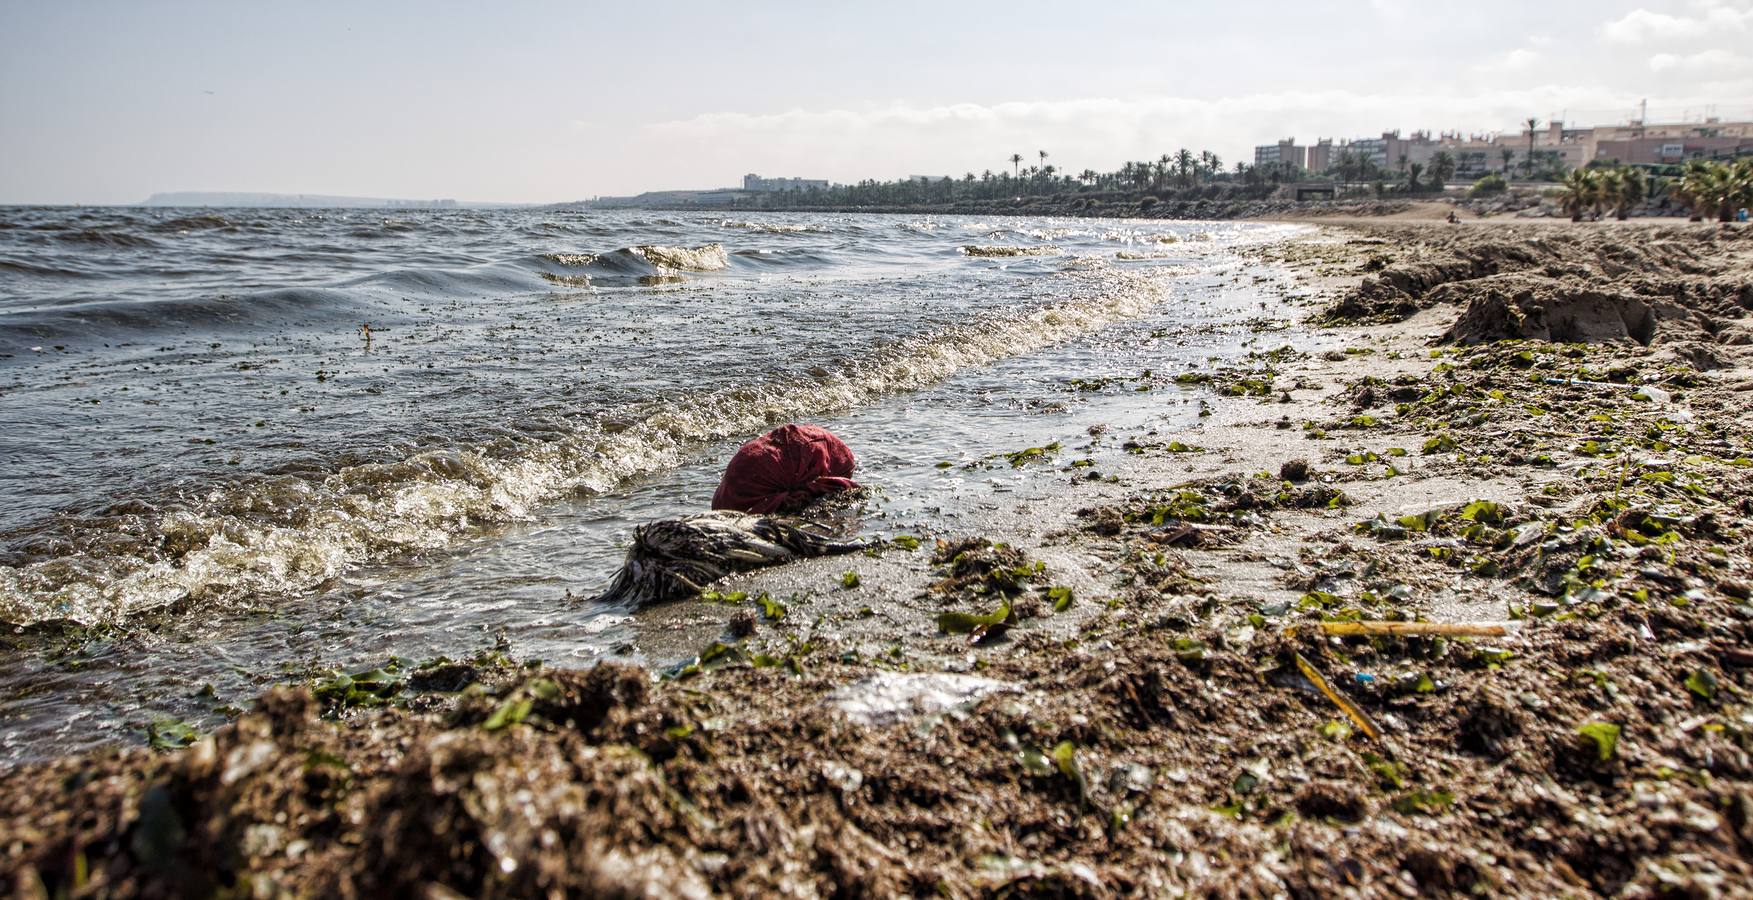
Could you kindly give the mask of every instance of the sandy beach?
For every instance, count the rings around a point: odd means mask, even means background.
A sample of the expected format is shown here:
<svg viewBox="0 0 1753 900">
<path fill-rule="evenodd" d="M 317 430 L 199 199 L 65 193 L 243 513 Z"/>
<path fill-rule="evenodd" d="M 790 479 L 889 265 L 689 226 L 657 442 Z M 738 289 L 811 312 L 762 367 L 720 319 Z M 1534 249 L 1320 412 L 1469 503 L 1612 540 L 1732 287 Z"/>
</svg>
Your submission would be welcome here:
<svg viewBox="0 0 1753 900">
<path fill-rule="evenodd" d="M 676 603 L 642 626 L 645 641 L 696 661 L 662 674 L 615 662 L 577 671 L 497 654 L 277 687 L 235 722 L 207 736 L 159 735 L 167 750 L 107 750 L 17 767 L 0 779 L 0 885 L 11 895 L 772 896 L 1554 895 L 1731 896 L 1753 881 L 1753 606 L 1752 482 L 1753 232 L 1709 224 L 1438 221 L 1422 206 L 1381 218 L 1322 219 L 1311 235 L 1251 250 L 1254 265 L 1233 276 L 1294 301 L 1301 321 L 1262 321 L 1244 363 L 1091 389 L 1160 391 L 1164 403 L 1198 402 L 1199 425 L 1175 433 L 1149 426 L 1091 427 L 1086 444 L 1019 449 L 1007 463 L 1040 475 L 984 517 L 982 529 L 899 536 L 861 556 L 815 559 L 718 583 L 706 603 Z M 1095 448 L 1122 449 L 1111 464 L 1078 465 Z"/>
</svg>

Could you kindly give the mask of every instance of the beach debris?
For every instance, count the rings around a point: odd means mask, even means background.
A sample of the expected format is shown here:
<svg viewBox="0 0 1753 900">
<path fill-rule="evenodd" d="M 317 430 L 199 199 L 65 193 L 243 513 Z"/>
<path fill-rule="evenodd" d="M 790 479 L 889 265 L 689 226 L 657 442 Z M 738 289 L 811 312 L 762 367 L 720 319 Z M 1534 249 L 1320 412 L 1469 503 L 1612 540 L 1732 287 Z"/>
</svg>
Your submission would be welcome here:
<svg viewBox="0 0 1753 900">
<path fill-rule="evenodd" d="M 648 523 L 637 528 L 625 562 L 612 581 L 592 602 L 638 605 L 700 596 L 706 587 L 726 575 L 789 562 L 803 558 L 840 554 L 866 549 L 862 541 L 837 541 L 816 534 L 782 518 L 748 515 L 723 510 Z"/>
<path fill-rule="evenodd" d="M 1023 551 L 1002 543 L 995 543 L 983 538 L 964 538 L 951 541 L 939 540 L 932 561 L 939 566 L 943 577 L 929 588 L 932 592 L 943 594 L 963 593 L 1011 595 L 1019 594 L 1046 574 L 1046 565 L 1038 560 L 1031 563 Z"/>
<path fill-rule="evenodd" d="M 1135 499 L 1123 513 L 1123 521 L 1159 529 L 1166 526 L 1175 530 L 1162 532 L 1163 538 L 1151 538 L 1160 543 L 1186 542 L 1199 535 L 1198 543 L 1222 543 L 1220 539 L 1231 535 L 1231 531 L 1259 527 L 1263 514 L 1280 509 L 1337 509 L 1350 505 L 1350 498 L 1338 489 L 1319 484 L 1300 487 L 1288 480 L 1276 479 L 1266 472 L 1253 477 L 1227 477 L 1186 483 L 1166 491 Z M 1083 518 L 1097 520 L 1086 528 L 1107 527 L 1098 517 L 1100 510 L 1093 510 Z M 1188 532 L 1174 527 L 1181 524 L 1198 526 Z"/>
<path fill-rule="evenodd" d="M 880 672 L 838 688 L 827 695 L 825 702 L 848 719 L 867 726 L 884 726 L 909 719 L 967 709 L 989 694 L 1019 691 L 1016 685 L 984 677 L 955 673 L 907 673 Z"/>
<path fill-rule="evenodd" d="M 818 497 L 858 488 L 851 477 L 857 461 L 851 449 L 830 431 L 815 425 L 786 424 L 748 442 L 734 454 L 712 499 L 712 509 L 762 514 L 794 512 Z"/>
<path fill-rule="evenodd" d="M 1216 546 L 1235 542 L 1240 539 L 1240 532 L 1236 529 L 1228 526 L 1199 524 L 1181 521 L 1172 523 L 1164 528 L 1147 534 L 1146 539 L 1154 543 L 1170 546 L 1187 547 Z"/>
</svg>

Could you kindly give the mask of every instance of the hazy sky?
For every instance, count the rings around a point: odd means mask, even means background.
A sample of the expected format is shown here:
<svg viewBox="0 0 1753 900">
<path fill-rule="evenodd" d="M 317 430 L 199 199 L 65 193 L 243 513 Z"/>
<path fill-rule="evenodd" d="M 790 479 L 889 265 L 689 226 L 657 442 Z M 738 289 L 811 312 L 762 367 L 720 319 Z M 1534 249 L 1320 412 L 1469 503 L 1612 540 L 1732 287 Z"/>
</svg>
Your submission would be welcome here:
<svg viewBox="0 0 1753 900">
<path fill-rule="evenodd" d="M 1277 137 L 1365 136 L 1389 129 L 1507 130 L 1529 115 L 1588 123 L 1620 121 L 1647 97 L 1653 118 L 1687 112 L 1753 116 L 1753 0 L 1478 0 L 1457 6 L 1394 0 L 1141 2 L 629 3 L 108 2 L 0 0 L 0 203 L 134 202 L 157 190 L 262 191 L 543 202 L 654 189 L 733 185 L 745 172 L 848 180 L 1005 169 L 1008 155 L 1046 150 L 1062 169 L 1109 169 L 1184 147 L 1217 151 L 1228 164 Z"/>
</svg>

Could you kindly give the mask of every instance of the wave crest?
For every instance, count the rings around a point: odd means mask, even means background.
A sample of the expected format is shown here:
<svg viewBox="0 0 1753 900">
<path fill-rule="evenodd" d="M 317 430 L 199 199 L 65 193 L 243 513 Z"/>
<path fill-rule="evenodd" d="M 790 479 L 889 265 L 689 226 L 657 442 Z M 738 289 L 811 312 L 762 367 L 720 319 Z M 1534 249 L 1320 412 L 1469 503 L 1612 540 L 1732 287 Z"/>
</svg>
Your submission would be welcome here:
<svg viewBox="0 0 1753 900">
<path fill-rule="evenodd" d="M 1055 246 L 1022 247 L 1005 246 L 965 245 L 959 248 L 961 253 L 969 257 L 986 258 L 999 258 L 1055 255 L 1061 253 L 1061 249 Z"/>
</svg>

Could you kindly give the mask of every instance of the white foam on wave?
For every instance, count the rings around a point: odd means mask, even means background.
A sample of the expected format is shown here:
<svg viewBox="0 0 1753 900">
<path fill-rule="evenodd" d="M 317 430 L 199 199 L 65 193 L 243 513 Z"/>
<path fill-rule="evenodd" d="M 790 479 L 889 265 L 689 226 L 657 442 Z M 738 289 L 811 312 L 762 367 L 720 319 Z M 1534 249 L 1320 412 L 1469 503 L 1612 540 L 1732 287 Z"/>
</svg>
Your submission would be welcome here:
<svg viewBox="0 0 1753 900">
<path fill-rule="evenodd" d="M 630 248 L 653 265 L 663 269 L 704 272 L 717 271 L 727 268 L 729 264 L 727 252 L 722 244 L 712 243 L 695 248 L 642 245 Z"/>
<path fill-rule="evenodd" d="M 828 230 L 824 225 L 812 223 L 780 223 L 726 219 L 719 222 L 720 227 L 737 229 L 760 233 L 781 234 L 824 233 Z"/>
<path fill-rule="evenodd" d="M 1054 246 L 1040 246 L 1030 247 L 1008 246 L 964 245 L 958 249 L 965 256 L 980 258 L 1000 258 L 1057 255 L 1062 252 L 1061 248 Z"/>
</svg>

